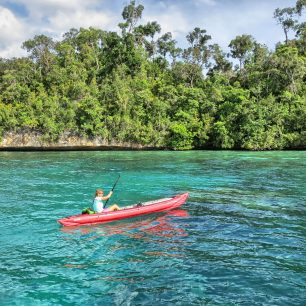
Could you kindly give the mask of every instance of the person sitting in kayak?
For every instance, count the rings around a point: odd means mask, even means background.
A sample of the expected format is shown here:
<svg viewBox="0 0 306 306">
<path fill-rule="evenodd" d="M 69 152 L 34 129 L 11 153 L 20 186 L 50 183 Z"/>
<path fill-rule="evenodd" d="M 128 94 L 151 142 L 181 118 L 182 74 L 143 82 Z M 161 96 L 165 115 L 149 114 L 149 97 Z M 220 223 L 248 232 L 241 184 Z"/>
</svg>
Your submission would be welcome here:
<svg viewBox="0 0 306 306">
<path fill-rule="evenodd" d="M 104 206 L 103 201 L 108 199 L 112 196 L 113 192 L 111 190 L 107 196 L 103 196 L 104 192 L 102 189 L 97 189 L 95 193 L 95 196 L 93 204 L 93 210 L 97 213 L 101 213 L 102 211 L 106 212 L 109 211 L 113 211 L 120 210 L 120 207 L 116 204 L 114 204 L 108 208 L 104 208 Z"/>
</svg>

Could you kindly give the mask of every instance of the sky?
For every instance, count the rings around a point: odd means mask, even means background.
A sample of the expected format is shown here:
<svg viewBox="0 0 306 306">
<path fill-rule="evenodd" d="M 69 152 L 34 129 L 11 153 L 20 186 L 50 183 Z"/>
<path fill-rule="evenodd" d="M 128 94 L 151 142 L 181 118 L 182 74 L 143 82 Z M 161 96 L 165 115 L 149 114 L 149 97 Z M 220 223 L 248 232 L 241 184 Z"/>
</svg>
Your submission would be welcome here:
<svg viewBox="0 0 306 306">
<path fill-rule="evenodd" d="M 144 24 L 150 21 L 157 21 L 161 26 L 161 34 L 171 32 L 179 47 L 183 48 L 187 46 L 186 35 L 196 27 L 206 30 L 213 39 L 208 43 L 218 43 L 226 52 L 230 41 L 238 35 L 247 34 L 252 35 L 257 42 L 264 44 L 273 50 L 277 42 L 284 41 L 284 35 L 281 27 L 273 17 L 275 8 L 294 7 L 297 0 L 141 0 L 136 0 L 136 4 L 143 4 L 144 10 L 140 23 Z M 118 23 L 122 22 L 122 9 L 130 2 L 127 0 L 0 0 L 0 57 L 7 58 L 25 56 L 26 52 L 21 47 L 23 42 L 34 37 L 35 35 L 44 34 L 57 40 L 61 40 L 64 33 L 68 32 L 70 28 L 94 27 L 109 31 L 119 31 Z"/>
</svg>

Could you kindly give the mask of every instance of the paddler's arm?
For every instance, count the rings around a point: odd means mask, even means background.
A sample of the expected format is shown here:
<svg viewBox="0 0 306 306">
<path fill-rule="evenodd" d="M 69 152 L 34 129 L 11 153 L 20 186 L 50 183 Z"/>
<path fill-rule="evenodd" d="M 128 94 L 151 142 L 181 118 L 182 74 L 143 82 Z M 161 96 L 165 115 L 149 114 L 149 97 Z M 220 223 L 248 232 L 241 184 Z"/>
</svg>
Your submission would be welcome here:
<svg viewBox="0 0 306 306">
<path fill-rule="evenodd" d="M 106 200 L 110 198 L 112 196 L 113 192 L 114 191 L 110 191 L 108 195 L 103 197 L 102 196 L 102 200 Z"/>
</svg>

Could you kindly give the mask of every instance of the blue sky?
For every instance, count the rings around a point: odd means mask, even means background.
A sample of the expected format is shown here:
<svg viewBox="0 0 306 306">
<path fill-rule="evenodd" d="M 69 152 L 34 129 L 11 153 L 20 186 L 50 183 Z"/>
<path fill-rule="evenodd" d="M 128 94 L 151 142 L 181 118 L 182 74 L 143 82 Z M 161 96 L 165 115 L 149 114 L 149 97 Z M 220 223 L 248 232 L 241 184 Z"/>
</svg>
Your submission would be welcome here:
<svg viewBox="0 0 306 306">
<path fill-rule="evenodd" d="M 281 28 L 273 17 L 273 13 L 276 8 L 295 7 L 296 0 L 141 0 L 135 0 L 137 4 L 141 3 L 145 7 L 141 24 L 150 21 L 156 21 L 162 26 L 162 33 L 171 32 L 181 48 L 186 46 L 186 35 L 196 27 L 206 29 L 208 34 L 212 36 L 210 43 L 218 43 L 225 51 L 230 41 L 238 35 L 250 34 L 259 42 L 265 44 L 272 50 L 276 43 L 285 39 Z M 121 13 L 128 0 L 0 0 L 0 57 L 7 58 L 25 55 L 21 47 L 22 42 L 39 34 L 45 34 L 59 40 L 63 34 L 73 27 L 78 28 L 91 26 L 114 31 L 118 30 L 117 24 L 122 21 Z"/>
</svg>

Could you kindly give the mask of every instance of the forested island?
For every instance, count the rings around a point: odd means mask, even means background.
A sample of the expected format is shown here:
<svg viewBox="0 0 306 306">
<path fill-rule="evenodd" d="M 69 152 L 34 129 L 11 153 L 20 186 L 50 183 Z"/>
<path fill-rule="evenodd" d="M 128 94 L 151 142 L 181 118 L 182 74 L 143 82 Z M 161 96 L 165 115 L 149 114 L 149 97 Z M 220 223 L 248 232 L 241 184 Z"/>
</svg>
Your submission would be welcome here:
<svg viewBox="0 0 306 306">
<path fill-rule="evenodd" d="M 306 0 L 297 0 L 295 7 L 277 8 L 274 12 L 274 19 L 284 31 L 284 41 L 279 42 L 273 51 L 256 41 L 251 35 L 242 34 L 229 41 L 229 55 L 218 44 L 209 44 L 212 38 L 205 29 L 195 28 L 186 37 L 188 45 L 185 49 L 180 48 L 170 32 L 161 35 L 161 28 L 157 21 L 140 24 L 144 6 L 131 1 L 123 10 L 117 33 L 94 28 L 71 29 L 64 34 L 60 42 L 44 35 L 38 35 L 24 42 L 22 47 L 29 53 L 27 57 L 0 59 L 0 147 L 16 147 L 16 141 L 8 142 L 8 138 L 18 139 L 18 135 L 34 136 L 39 140 L 37 147 L 46 147 L 58 144 L 62 138 L 69 147 L 75 145 L 68 139 L 82 139 L 98 146 L 128 146 L 142 148 L 185 150 L 194 149 L 238 149 L 255 150 L 306 149 L 306 23 L 302 21 Z M 289 39 L 289 32 L 294 33 L 294 39 Z"/>
</svg>

